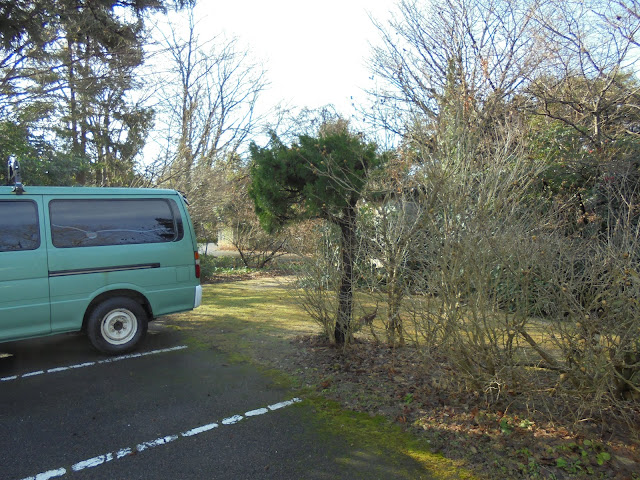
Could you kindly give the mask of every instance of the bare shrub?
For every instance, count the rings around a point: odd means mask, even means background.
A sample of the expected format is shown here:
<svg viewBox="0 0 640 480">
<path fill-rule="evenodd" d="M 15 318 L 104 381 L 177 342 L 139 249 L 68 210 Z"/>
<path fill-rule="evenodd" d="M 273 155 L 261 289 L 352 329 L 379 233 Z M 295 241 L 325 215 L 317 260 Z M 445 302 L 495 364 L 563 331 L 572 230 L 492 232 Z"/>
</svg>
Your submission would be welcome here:
<svg viewBox="0 0 640 480">
<path fill-rule="evenodd" d="M 231 243 L 238 252 L 245 267 L 261 269 L 286 253 L 287 247 L 288 229 L 272 234 L 267 233 L 260 225 L 259 220 L 254 210 L 254 206 L 247 194 L 246 187 L 248 178 L 244 177 L 228 183 L 229 199 L 220 209 L 221 223 L 231 231 Z"/>
<path fill-rule="evenodd" d="M 404 299 L 409 298 L 414 281 L 413 271 L 418 267 L 425 247 L 425 229 L 423 225 L 427 212 L 423 203 L 418 198 L 421 194 L 419 185 L 405 182 L 400 188 L 389 190 L 361 207 L 358 233 L 361 244 L 358 266 L 361 282 L 375 299 L 376 304 L 386 304 L 385 315 L 380 315 L 385 329 L 387 342 L 391 345 L 404 345 L 406 332 L 403 317 Z"/>
<path fill-rule="evenodd" d="M 334 342 L 334 336 L 336 318 L 335 313 L 337 305 L 337 297 L 335 293 L 340 280 L 340 254 L 338 234 L 329 225 L 321 224 L 316 227 L 317 240 L 312 251 L 307 251 L 302 258 L 301 268 L 297 273 L 297 287 L 295 291 L 296 299 L 311 319 L 321 327 L 323 333 L 329 341 Z"/>
<path fill-rule="evenodd" d="M 442 156 L 425 163 L 421 172 L 423 187 L 415 200 L 428 215 L 423 216 L 419 260 L 403 272 L 404 293 L 400 310 L 404 329 L 428 357 L 445 355 L 468 385 L 492 398 L 520 392 L 530 405 L 534 396 L 569 400 L 577 419 L 615 407 L 621 413 L 629 402 L 637 402 L 640 396 L 640 316 L 638 300 L 640 292 L 639 233 L 636 191 L 625 181 L 606 192 L 604 205 L 589 223 L 542 195 L 536 183 L 540 170 L 528 161 L 524 151 L 504 130 L 502 134 L 503 148 L 483 149 L 492 156 Z"/>
<path fill-rule="evenodd" d="M 559 237 L 553 256 L 554 264 L 548 261 L 544 272 L 547 278 L 547 288 L 544 294 L 554 306 L 546 318 L 551 332 L 549 343 L 555 351 L 559 352 L 562 375 L 562 388 L 574 390 L 594 405 L 610 405 L 620 401 L 640 400 L 640 313 L 638 302 L 640 291 L 638 255 L 638 225 L 617 221 L 610 233 L 598 235 L 578 235 L 573 238 Z"/>
<path fill-rule="evenodd" d="M 547 198 L 538 183 L 541 168 L 530 162 L 524 143 L 507 126 L 496 128 L 492 139 L 500 141 L 463 155 L 458 151 L 443 149 L 436 154 L 424 155 L 402 188 L 361 206 L 356 267 L 356 309 L 368 323 L 354 321 L 354 330 L 367 327 L 377 341 L 380 327 L 391 345 L 398 346 L 405 340 L 419 347 L 427 362 L 446 358 L 463 384 L 484 394 L 489 401 L 515 395 L 532 408 L 556 409 L 560 404 L 578 420 L 594 416 L 594 412 L 624 414 L 638 402 L 640 378 L 640 320 L 639 309 L 640 271 L 638 203 L 633 182 L 620 181 L 604 193 L 600 208 L 588 223 L 553 197 Z M 306 309 L 329 338 L 333 329 L 338 260 L 335 239 L 327 228 L 322 241 L 305 266 L 302 294 Z"/>
<path fill-rule="evenodd" d="M 448 353 L 458 368 L 481 388 L 491 384 L 516 384 L 521 382 L 519 367 L 523 360 L 519 332 L 528 324 L 532 307 L 532 289 L 536 288 L 532 273 L 535 268 L 535 259 L 531 247 L 531 240 L 539 211 L 527 194 L 536 176 L 536 169 L 526 161 L 509 137 L 505 137 L 505 146 L 483 161 L 470 157 L 442 158 L 428 165 L 424 173 L 425 191 L 430 192 L 428 210 L 434 213 L 429 217 L 426 251 L 420 274 L 427 294 L 435 297 L 429 313 L 421 318 L 421 328 L 427 328 L 427 337 L 432 337 L 434 330 L 440 334 L 438 342 Z"/>
</svg>

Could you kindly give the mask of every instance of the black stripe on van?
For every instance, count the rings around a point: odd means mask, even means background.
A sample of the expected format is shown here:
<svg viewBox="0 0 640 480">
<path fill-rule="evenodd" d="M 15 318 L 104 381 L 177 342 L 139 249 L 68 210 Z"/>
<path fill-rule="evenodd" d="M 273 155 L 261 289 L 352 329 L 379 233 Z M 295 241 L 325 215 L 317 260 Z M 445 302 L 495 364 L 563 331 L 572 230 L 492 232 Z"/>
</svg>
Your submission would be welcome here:
<svg viewBox="0 0 640 480">
<path fill-rule="evenodd" d="M 140 264 L 130 265 L 114 266 L 90 268 L 67 270 L 53 271 L 49 271 L 49 277 L 65 276 L 98 273 L 102 273 L 122 271 L 146 269 L 160 268 L 160 263 L 151 263 L 147 264 Z"/>
</svg>

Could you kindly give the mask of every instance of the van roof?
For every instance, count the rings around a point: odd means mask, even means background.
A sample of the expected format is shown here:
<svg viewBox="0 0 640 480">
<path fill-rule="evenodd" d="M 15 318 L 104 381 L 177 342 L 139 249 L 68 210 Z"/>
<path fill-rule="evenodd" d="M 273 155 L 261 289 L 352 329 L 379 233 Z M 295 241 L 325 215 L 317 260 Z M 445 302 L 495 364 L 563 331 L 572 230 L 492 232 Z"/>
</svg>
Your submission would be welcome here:
<svg viewBox="0 0 640 480">
<path fill-rule="evenodd" d="M 11 196 L 27 198 L 31 195 L 72 195 L 121 196 L 131 196 L 170 195 L 174 195 L 179 192 L 169 189 L 141 188 L 92 187 L 61 187 L 39 186 L 29 186 L 27 185 L 23 194 L 18 195 L 13 192 L 13 186 L 0 186 L 0 196 Z"/>
</svg>

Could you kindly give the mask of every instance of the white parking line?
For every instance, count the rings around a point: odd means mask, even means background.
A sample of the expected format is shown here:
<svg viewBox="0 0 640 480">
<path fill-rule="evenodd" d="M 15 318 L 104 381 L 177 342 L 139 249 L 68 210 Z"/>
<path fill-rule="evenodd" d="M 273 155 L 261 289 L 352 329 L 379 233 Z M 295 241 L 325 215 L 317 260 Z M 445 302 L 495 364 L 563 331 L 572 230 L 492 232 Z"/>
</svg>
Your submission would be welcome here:
<svg viewBox="0 0 640 480">
<path fill-rule="evenodd" d="M 9 376 L 0 378 L 0 382 L 3 382 L 36 376 L 51 373 L 55 373 L 75 369 L 87 367 L 101 364 L 117 362 L 118 361 L 135 358 L 181 350 L 189 347 L 183 345 L 169 348 L 150 351 L 123 355 L 93 362 L 89 362 L 61 367 L 57 367 L 45 370 L 41 370 L 18 375 Z"/>
<path fill-rule="evenodd" d="M 137 452 L 141 452 L 147 449 L 162 445 L 169 443 L 178 439 L 178 435 L 170 435 L 150 441 L 138 444 L 136 448 Z"/>
<path fill-rule="evenodd" d="M 181 435 L 184 437 L 188 437 L 211 430 L 218 427 L 218 423 L 213 423 L 206 425 L 192 429 L 182 433 Z"/>
<path fill-rule="evenodd" d="M 243 419 L 243 416 L 239 415 L 235 415 L 224 419 L 220 422 L 224 425 L 231 425 L 237 423 Z"/>
<path fill-rule="evenodd" d="M 179 434 L 162 437 L 149 441 L 138 444 L 134 447 L 128 447 L 87 459 L 76 463 L 71 466 L 70 470 L 75 472 L 89 468 L 94 468 L 108 462 L 120 459 L 130 455 L 137 454 L 146 450 L 173 442 L 177 440 L 181 437 L 191 437 L 198 434 L 218 428 L 218 423 L 212 423 L 188 430 Z M 297 397 L 287 401 L 282 402 L 246 412 L 244 415 L 234 415 L 225 419 L 220 422 L 224 425 L 230 425 L 235 424 L 246 418 L 262 415 L 303 401 Z M 24 480 L 47 480 L 64 476 L 68 472 L 67 468 L 63 467 L 57 469 L 51 470 L 21 479 Z"/>
</svg>

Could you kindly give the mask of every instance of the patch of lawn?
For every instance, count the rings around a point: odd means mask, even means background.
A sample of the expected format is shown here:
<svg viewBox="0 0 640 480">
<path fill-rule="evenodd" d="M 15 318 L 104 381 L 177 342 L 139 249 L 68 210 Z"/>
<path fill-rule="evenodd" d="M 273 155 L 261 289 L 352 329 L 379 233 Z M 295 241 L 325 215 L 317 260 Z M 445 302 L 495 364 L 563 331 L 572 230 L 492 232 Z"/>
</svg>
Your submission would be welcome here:
<svg viewBox="0 0 640 480">
<path fill-rule="evenodd" d="M 230 354 L 238 360 L 250 360 L 276 367 L 296 350 L 290 340 L 299 335 L 308 335 L 316 332 L 315 326 L 306 318 L 302 309 L 296 305 L 291 296 L 287 279 L 268 278 L 253 280 L 203 285 L 203 305 L 192 312 L 170 316 L 171 324 L 189 334 L 195 344 L 212 344 Z"/>
</svg>

